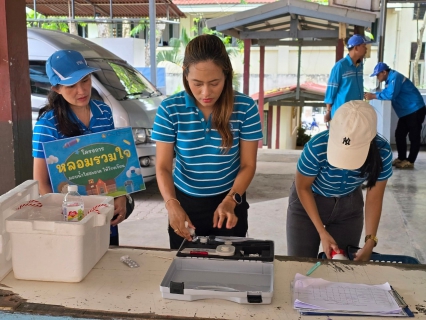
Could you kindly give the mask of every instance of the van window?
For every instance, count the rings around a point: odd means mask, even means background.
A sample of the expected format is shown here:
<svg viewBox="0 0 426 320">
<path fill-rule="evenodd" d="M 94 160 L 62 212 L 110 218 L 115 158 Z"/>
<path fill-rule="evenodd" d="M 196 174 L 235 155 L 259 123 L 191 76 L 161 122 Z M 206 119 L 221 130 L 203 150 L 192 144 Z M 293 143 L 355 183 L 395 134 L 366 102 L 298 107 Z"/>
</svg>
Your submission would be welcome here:
<svg viewBox="0 0 426 320">
<path fill-rule="evenodd" d="M 102 70 L 93 74 L 101 84 L 111 93 L 113 97 L 119 101 L 126 100 L 130 100 L 162 95 L 153 85 L 136 70 L 129 65 L 120 61 L 87 59 L 88 65 Z"/>
<path fill-rule="evenodd" d="M 47 96 L 50 91 L 51 86 L 47 75 L 45 69 L 45 61 L 30 61 L 29 64 L 30 81 L 31 89 L 31 94 L 45 95 Z"/>
</svg>

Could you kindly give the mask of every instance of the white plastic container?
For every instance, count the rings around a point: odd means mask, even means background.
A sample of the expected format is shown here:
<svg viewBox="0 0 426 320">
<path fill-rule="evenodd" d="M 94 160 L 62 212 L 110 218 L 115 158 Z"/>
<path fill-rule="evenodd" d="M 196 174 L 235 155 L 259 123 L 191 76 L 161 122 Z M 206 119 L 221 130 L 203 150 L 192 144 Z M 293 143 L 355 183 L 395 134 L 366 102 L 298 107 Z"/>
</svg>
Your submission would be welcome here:
<svg viewBox="0 0 426 320">
<path fill-rule="evenodd" d="M 19 203 L 13 206 L 14 213 L 6 219 L 6 231 L 10 234 L 12 245 L 12 264 L 15 278 L 25 280 L 72 282 L 79 282 L 85 277 L 105 253 L 109 247 L 110 223 L 114 209 L 112 197 L 104 196 L 82 196 L 85 209 L 85 218 L 77 222 L 69 222 L 63 221 L 61 206 L 64 198 L 64 194 L 49 194 L 35 199 L 43 205 L 39 207 L 25 206 L 17 210 Z M 98 208 L 98 212 L 88 212 L 92 208 L 100 204 L 105 206 Z"/>
<path fill-rule="evenodd" d="M 201 237 L 191 242 L 184 240 L 177 253 L 177 257 L 172 262 L 160 285 L 160 290 L 163 298 L 176 300 L 191 301 L 205 299 L 221 299 L 243 304 L 270 304 L 273 296 L 274 272 L 274 243 L 270 240 L 261 240 L 232 237 L 218 237 L 208 238 L 207 242 L 201 241 Z M 231 255 L 214 254 L 214 251 L 219 250 L 228 241 L 235 252 Z M 208 252 L 200 256 L 194 252 Z"/>
<path fill-rule="evenodd" d="M 30 180 L 25 182 L 6 193 L 0 196 L 0 281 L 12 270 L 12 250 L 10 236 L 6 231 L 6 219 L 15 212 L 15 207 L 20 203 L 29 201 L 38 197 L 38 182 Z"/>
</svg>

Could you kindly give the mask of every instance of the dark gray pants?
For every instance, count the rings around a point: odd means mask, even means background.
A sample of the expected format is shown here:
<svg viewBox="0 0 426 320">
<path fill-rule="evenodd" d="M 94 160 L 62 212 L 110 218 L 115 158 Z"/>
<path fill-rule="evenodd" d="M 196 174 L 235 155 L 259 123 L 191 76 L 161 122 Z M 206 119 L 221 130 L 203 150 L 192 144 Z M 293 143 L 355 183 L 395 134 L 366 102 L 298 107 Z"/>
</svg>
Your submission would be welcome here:
<svg viewBox="0 0 426 320">
<path fill-rule="evenodd" d="M 348 195 L 340 198 L 334 197 L 325 197 L 314 193 L 314 196 L 320 217 L 326 229 L 336 242 L 341 249 L 346 249 L 347 245 L 358 246 L 363 228 L 364 210 L 364 202 L 361 187 L 358 187 L 355 191 Z M 299 200 L 294 182 L 290 192 L 287 214 L 286 232 L 287 234 L 287 248 L 289 256 L 312 257 L 317 257 L 319 251 L 320 241 L 319 235 L 313 223 Z"/>
</svg>

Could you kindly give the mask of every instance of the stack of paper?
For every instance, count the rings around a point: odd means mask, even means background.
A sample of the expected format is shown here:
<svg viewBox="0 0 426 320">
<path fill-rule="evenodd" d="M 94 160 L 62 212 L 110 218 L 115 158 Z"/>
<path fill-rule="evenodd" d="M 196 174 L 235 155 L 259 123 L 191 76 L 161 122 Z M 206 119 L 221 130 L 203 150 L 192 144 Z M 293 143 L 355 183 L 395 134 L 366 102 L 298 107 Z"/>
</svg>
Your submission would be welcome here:
<svg viewBox="0 0 426 320">
<path fill-rule="evenodd" d="M 397 316 L 407 316 L 407 314 L 398 304 L 391 293 L 392 289 L 389 283 L 378 285 L 372 285 L 332 282 L 319 278 L 313 278 L 304 276 L 300 274 L 296 274 L 293 284 L 293 294 L 294 308 L 303 314 L 330 314 L 353 315 Z"/>
</svg>

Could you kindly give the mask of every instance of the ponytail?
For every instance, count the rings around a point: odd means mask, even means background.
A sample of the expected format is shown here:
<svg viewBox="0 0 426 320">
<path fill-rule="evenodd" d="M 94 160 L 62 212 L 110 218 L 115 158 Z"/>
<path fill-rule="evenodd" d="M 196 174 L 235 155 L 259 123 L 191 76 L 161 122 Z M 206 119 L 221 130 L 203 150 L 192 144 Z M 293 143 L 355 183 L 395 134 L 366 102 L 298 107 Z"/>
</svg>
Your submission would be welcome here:
<svg viewBox="0 0 426 320">
<path fill-rule="evenodd" d="M 376 136 L 371 142 L 368 154 L 365 162 L 360 169 L 361 173 L 360 172 L 360 177 L 367 177 L 367 183 L 366 188 L 370 188 L 374 187 L 376 183 L 379 176 L 383 169 L 383 164 L 380 153 L 380 149 L 376 141 Z"/>
</svg>

